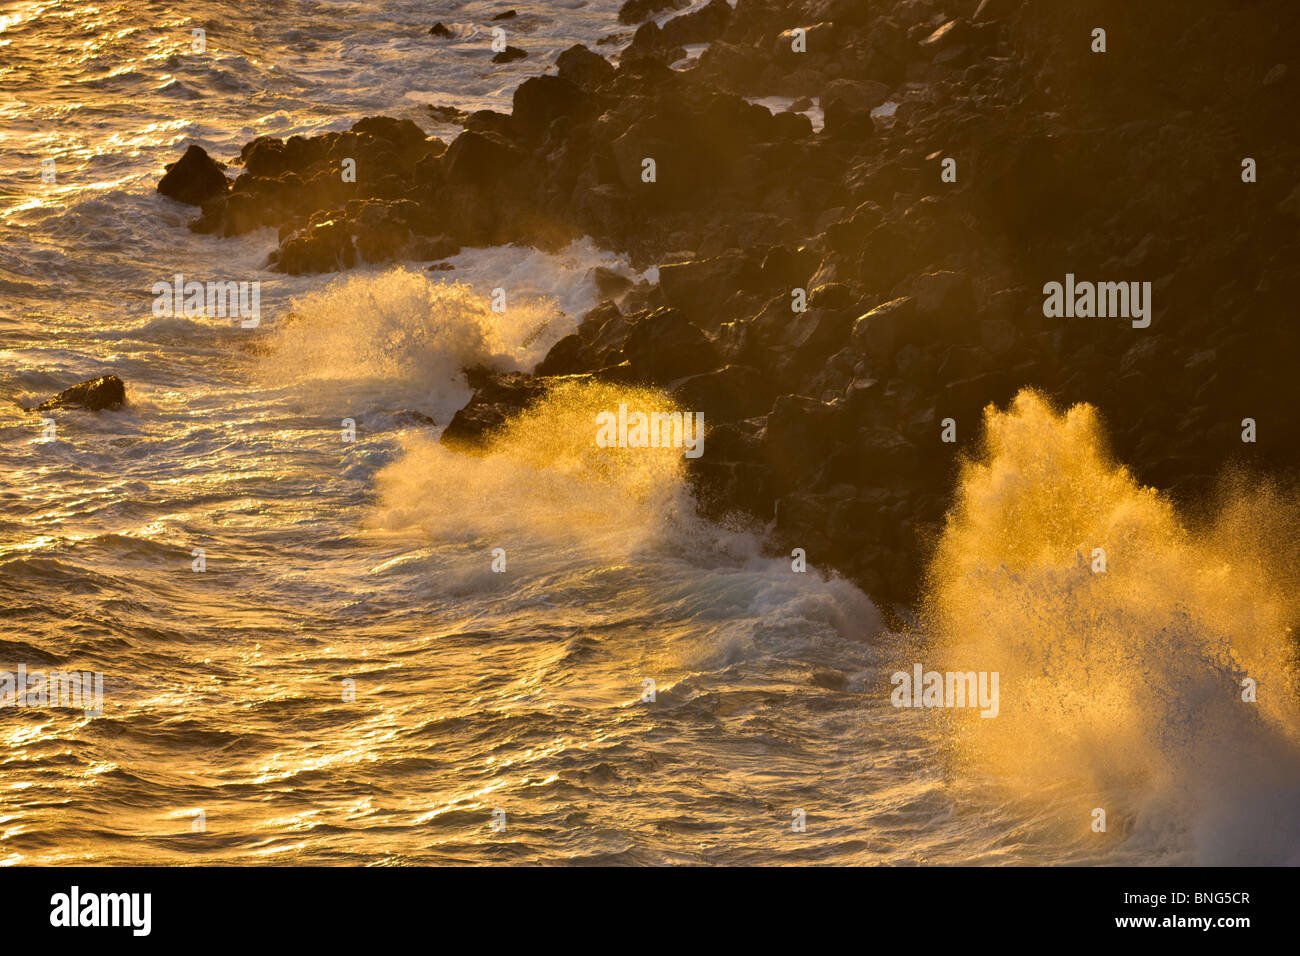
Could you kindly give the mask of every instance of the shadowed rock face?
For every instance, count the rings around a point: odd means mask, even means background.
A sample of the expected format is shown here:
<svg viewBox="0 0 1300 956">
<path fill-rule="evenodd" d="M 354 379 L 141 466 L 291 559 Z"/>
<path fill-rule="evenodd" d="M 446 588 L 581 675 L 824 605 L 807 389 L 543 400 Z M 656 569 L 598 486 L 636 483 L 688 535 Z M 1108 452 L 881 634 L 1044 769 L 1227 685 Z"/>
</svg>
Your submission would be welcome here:
<svg viewBox="0 0 1300 956">
<path fill-rule="evenodd" d="M 178 201 L 192 205 L 199 205 L 208 200 L 225 194 L 230 186 L 220 167 L 201 147 L 191 144 L 179 161 L 168 165 L 167 170 L 157 188 L 160 193 Z"/>
<path fill-rule="evenodd" d="M 944 519 L 959 456 L 979 438 L 981 409 L 1031 385 L 1059 404 L 1094 403 L 1108 423 L 1114 451 L 1145 483 L 1194 497 L 1230 459 L 1275 471 L 1300 465 L 1300 382 L 1291 370 L 1300 341 L 1288 314 L 1300 276 L 1300 130 L 1291 118 L 1300 88 L 1300 6 L 1290 0 L 1189 4 L 1182 0 L 1100 0 L 1084 5 L 1007 0 L 717 0 L 658 24 L 646 20 L 682 5 L 676 0 L 628 2 L 623 21 L 641 25 L 618 67 L 580 46 L 559 55 L 559 74 L 522 82 L 509 115 L 485 110 L 464 118 L 465 131 L 447 149 L 407 121 L 371 117 L 345 133 L 253 141 L 241 153 L 244 170 L 229 192 L 207 200 L 195 229 L 229 235 L 268 225 L 280 229 L 277 269 L 319 272 L 393 258 L 450 255 L 457 247 L 516 242 L 551 248 L 584 234 L 661 272 L 658 287 L 612 291 L 530 376 L 479 377 L 476 396 L 443 438 L 467 446 L 532 400 L 549 375 L 587 374 L 679 390 L 711 427 L 706 456 L 689 464 L 706 510 L 746 509 L 772 527 L 774 547 L 805 546 L 812 564 L 839 569 L 884 601 L 911 598 L 928 544 Z M 1151 282 L 1153 322 L 1141 331 L 1110 320 L 1045 318 L 1042 287 L 1070 273 L 1088 281 Z M 825 126 L 815 133 L 807 116 L 750 104 L 745 97 L 819 98 Z M 1240 419 L 1268 415 L 1270 441 L 1242 445 Z M 670 70 L 686 44 L 710 44 L 688 71 Z M 1107 28 L 1109 52 L 1092 53 L 1092 29 Z M 1242 158 L 1258 161 L 1258 182 L 1241 181 Z M 356 158 L 356 182 L 339 177 L 342 158 Z M 956 443 L 940 442 L 944 419 L 956 421 Z"/>
<path fill-rule="evenodd" d="M 126 401 L 125 385 L 117 375 L 111 374 L 83 382 L 64 390 L 52 398 L 29 410 L 44 411 L 63 408 L 79 408 L 92 411 L 115 410 L 121 407 Z"/>
<path fill-rule="evenodd" d="M 461 451 L 479 451 L 486 447 L 493 433 L 511 417 L 521 412 L 544 395 L 550 389 L 547 379 L 516 373 L 501 374 L 482 367 L 466 369 L 466 380 L 476 391 L 470 402 L 457 412 L 441 436 L 442 443 Z"/>
</svg>

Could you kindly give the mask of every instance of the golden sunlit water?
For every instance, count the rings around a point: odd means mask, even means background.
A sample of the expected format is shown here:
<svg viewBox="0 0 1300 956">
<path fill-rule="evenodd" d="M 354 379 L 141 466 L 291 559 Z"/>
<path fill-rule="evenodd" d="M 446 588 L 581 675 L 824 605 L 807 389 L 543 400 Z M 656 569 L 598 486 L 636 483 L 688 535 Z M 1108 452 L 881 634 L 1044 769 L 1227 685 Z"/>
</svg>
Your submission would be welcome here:
<svg viewBox="0 0 1300 956">
<path fill-rule="evenodd" d="M 1105 430 L 1087 407 L 1055 411 L 1030 392 L 987 417 L 987 451 L 955 481 L 952 516 L 937 544 L 922 629 L 894 634 L 858 587 L 817 567 L 794 574 L 790 556 L 763 553 L 760 530 L 698 518 L 681 449 L 597 448 L 596 415 L 617 410 L 671 411 L 658 391 L 575 379 L 555 389 L 474 454 L 449 451 L 437 436 L 471 395 L 462 367 L 529 370 L 599 301 L 594 266 L 641 278 L 628 260 L 581 240 L 562 250 L 467 249 L 452 259 L 454 282 L 411 265 L 304 277 L 269 272 L 273 230 L 224 239 L 188 231 L 193 212 L 156 194 L 158 175 L 192 141 L 227 161 L 250 139 L 347 128 L 361 115 L 417 116 L 436 135 L 426 103 L 506 109 L 517 75 L 464 76 L 429 53 L 425 3 L 343 4 L 347 16 L 322 16 L 315 5 L 69 3 L 10 4 L 0 22 L 0 363 L 8 401 L 0 411 L 0 670 L 102 672 L 103 715 L 40 706 L 0 708 L 0 860 L 8 864 L 805 863 L 1294 863 L 1300 796 L 1293 634 L 1294 503 L 1283 490 L 1229 488 L 1213 516 L 1185 516 L 1104 454 Z M 890 675 L 915 663 L 1002 673 L 1000 717 L 892 707 Z M 224 319 L 153 315 L 153 287 L 174 277 L 262 281 L 262 326 L 250 332 Z M 110 370 L 127 382 L 129 405 L 114 413 L 53 412 L 54 441 L 20 408 Z M 539 57 L 606 34 L 619 3 L 601 0 L 542 23 L 530 39 Z M 1101 840 L 1087 826 L 1097 805 L 1119 823 Z M 194 26 L 212 37 L 210 56 L 187 55 Z M 1254 707 L 1233 695 L 1246 676 L 1259 683 Z M 513 295 L 507 315 L 491 308 L 497 286 Z M 791 832 L 793 809 L 806 810 L 808 832 Z M 58 179 L 41 182 L 42 159 L 53 157 Z M 490 830 L 495 809 L 508 812 L 506 831 Z"/>
</svg>

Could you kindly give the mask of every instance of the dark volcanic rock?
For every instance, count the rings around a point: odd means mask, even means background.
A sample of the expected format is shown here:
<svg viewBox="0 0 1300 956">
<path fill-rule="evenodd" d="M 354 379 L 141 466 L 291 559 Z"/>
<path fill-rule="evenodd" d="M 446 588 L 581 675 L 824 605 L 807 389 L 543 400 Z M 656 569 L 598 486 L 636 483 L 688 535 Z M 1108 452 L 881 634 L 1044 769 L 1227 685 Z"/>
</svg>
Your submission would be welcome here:
<svg viewBox="0 0 1300 956">
<path fill-rule="evenodd" d="M 870 113 L 874 108 L 884 103 L 888 96 L 888 89 L 882 84 L 839 79 L 830 83 L 821 93 L 821 103 L 824 113 L 826 134 L 838 137 L 859 137 L 870 136 L 874 127 Z"/>
<path fill-rule="evenodd" d="M 430 29 L 429 34 L 441 38 L 449 38 L 453 36 L 453 31 L 448 28 L 441 22 L 438 22 Z"/>
<path fill-rule="evenodd" d="M 225 194 L 229 188 L 229 183 L 218 164 L 198 145 L 191 144 L 180 160 L 167 166 L 167 171 L 158 184 L 157 190 L 168 197 L 190 205 L 200 205 L 207 200 Z"/>
<path fill-rule="evenodd" d="M 689 5 L 690 0 L 627 0 L 620 9 L 618 15 L 619 22 L 628 25 L 638 24 L 652 16 L 666 10 L 681 8 Z"/>
<path fill-rule="evenodd" d="M 682 313 L 674 309 L 665 308 L 656 310 L 635 323 L 628 334 L 622 351 L 635 375 L 648 381 L 665 383 L 678 378 L 704 372 L 716 367 L 720 361 L 715 347 L 700 329 L 688 321 Z"/>
<path fill-rule="evenodd" d="M 468 130 L 456 138 L 447 152 L 444 163 L 448 180 L 453 183 L 490 184 L 512 173 L 524 160 L 525 156 L 522 150 L 500 135 Z"/>
<path fill-rule="evenodd" d="M 770 383 L 758 369 L 744 366 L 726 365 L 721 368 L 685 378 L 672 389 L 674 396 L 683 409 L 692 412 L 704 412 L 706 424 L 738 420 L 765 414 L 770 408 L 774 395 Z"/>
<path fill-rule="evenodd" d="M 590 111 L 592 102 L 590 96 L 581 88 L 563 77 L 542 75 L 528 79 L 516 89 L 513 98 L 513 124 L 518 136 L 524 139 L 539 139 L 557 119 L 571 120 Z"/>
<path fill-rule="evenodd" d="M 111 374 L 82 382 L 66 389 L 30 410 L 43 411 L 64 408 L 80 408 L 93 411 L 116 410 L 126 403 L 125 385 L 117 375 Z"/>
<path fill-rule="evenodd" d="M 725 0 L 711 0 L 705 6 L 697 10 L 674 17 L 664 24 L 660 42 L 667 46 L 673 47 L 691 44 L 711 42 L 723 34 L 733 15 L 732 6 Z"/>
<path fill-rule="evenodd" d="M 1082 400 L 1099 407 L 1119 458 L 1142 480 L 1188 496 L 1230 458 L 1270 470 L 1300 466 L 1300 416 L 1261 416 L 1259 443 L 1240 442 L 1240 419 L 1300 405 L 1292 364 L 1300 336 L 1285 316 L 1300 266 L 1300 191 L 1287 171 L 1300 168 L 1300 135 L 1292 119 L 1300 75 L 1293 46 L 1300 8 L 1286 0 L 1195 6 L 1160 0 L 1054 4 L 1029 0 L 739 0 L 717 0 L 675 16 L 685 0 L 632 0 L 620 17 L 637 28 L 615 66 L 585 46 L 563 51 L 555 75 L 523 80 L 510 113 L 430 114 L 465 126 L 448 148 L 402 120 L 370 117 L 347 132 L 253 140 L 240 154 L 243 171 L 228 191 L 214 180 L 194 229 L 227 236 L 270 225 L 279 231 L 278 269 L 303 272 L 394 259 L 448 257 L 460 247 L 519 242 L 554 250 L 583 235 L 630 258 L 636 270 L 659 267 L 657 284 L 593 274 L 603 301 L 551 349 L 535 377 L 485 377 L 446 440 L 472 445 L 560 374 L 658 385 L 709 420 L 708 452 L 688 468 L 708 514 L 743 509 L 786 541 L 803 541 L 814 564 L 848 574 L 880 600 L 908 600 L 951 495 L 958 454 L 978 440 L 981 408 L 1032 385 L 1063 407 Z M 1151 281 L 1155 318 L 1145 331 L 1111 320 L 1045 318 L 1041 289 L 1069 273 L 1088 281 Z M 826 127 L 815 135 L 807 117 L 746 102 L 773 95 L 808 110 L 819 96 Z M 709 46 L 688 71 L 668 68 L 694 43 Z M 958 419 L 958 445 L 938 440 L 942 418 Z M 1108 53 L 1090 52 L 1093 27 L 1108 29 Z M 793 28 L 808 29 L 809 52 L 792 51 Z M 1258 181 L 1241 180 L 1242 157 L 1258 160 Z M 344 160 L 355 161 L 356 182 L 340 178 Z M 892 116 L 870 114 L 887 100 L 899 103 Z"/>
<path fill-rule="evenodd" d="M 496 54 L 492 58 L 492 62 L 497 63 L 507 63 L 526 58 L 528 54 L 526 51 L 520 48 L 508 45 L 504 50 Z"/>
<path fill-rule="evenodd" d="M 579 44 L 567 49 L 560 54 L 556 61 L 559 77 L 586 89 L 595 89 L 615 75 L 615 69 L 603 56 L 590 50 L 584 45 Z"/>
<path fill-rule="evenodd" d="M 457 412 L 441 436 L 440 442 L 460 450 L 482 450 L 490 441 L 492 434 L 510 418 L 516 415 L 542 396 L 550 388 L 547 380 L 518 373 L 499 373 L 482 367 L 466 370 L 466 379 L 476 392 L 469 403 Z"/>
</svg>

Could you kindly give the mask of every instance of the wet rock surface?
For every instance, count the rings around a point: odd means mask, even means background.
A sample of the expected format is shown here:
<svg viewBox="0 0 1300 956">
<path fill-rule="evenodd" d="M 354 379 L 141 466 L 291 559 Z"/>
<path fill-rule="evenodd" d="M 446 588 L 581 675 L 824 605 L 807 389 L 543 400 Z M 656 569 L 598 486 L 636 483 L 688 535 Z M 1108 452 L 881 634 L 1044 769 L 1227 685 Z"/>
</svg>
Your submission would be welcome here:
<svg viewBox="0 0 1300 956">
<path fill-rule="evenodd" d="M 981 409 L 1033 386 L 1061 405 L 1087 401 L 1101 408 L 1117 455 L 1142 480 L 1192 500 L 1229 461 L 1267 470 L 1295 469 L 1300 451 L 1296 324 L 1288 319 L 1300 260 L 1300 139 L 1293 118 L 1300 68 L 1293 42 L 1300 7 L 1276 0 L 1230 5 L 1104 0 L 1086 6 L 1009 0 L 742 0 L 734 8 L 720 0 L 656 24 L 676 3 L 632 0 L 619 18 L 636 32 L 617 64 L 582 46 L 561 53 L 557 75 L 522 82 L 510 113 L 475 112 L 449 147 L 406 120 L 370 117 L 344 133 L 252 141 L 240 154 L 243 171 L 225 193 L 200 159 L 183 159 L 163 181 L 192 200 L 210 186 L 194 229 L 228 236 L 271 224 L 281 232 L 275 267 L 287 272 L 326 271 L 401 258 L 444 258 L 462 246 L 515 242 L 553 249 L 583 234 L 660 270 L 659 288 L 639 298 L 616 291 L 552 349 L 535 377 L 477 374 L 477 395 L 449 426 L 442 440 L 469 447 L 544 389 L 547 375 L 585 374 L 658 385 L 706 416 L 708 453 L 690 465 L 705 510 L 747 512 L 770 525 L 773 548 L 805 547 L 810 565 L 840 569 L 885 602 L 913 600 L 929 543 L 942 521 L 961 455 L 979 438 Z M 1066 277 L 1152 284 L 1152 323 L 1144 329 L 1122 319 L 1045 317 L 1043 286 Z M 745 96 L 816 100 L 826 121 L 817 133 L 805 115 L 747 103 Z M 711 44 L 688 70 L 670 70 L 687 44 Z M 1258 419 L 1261 440 L 1243 444 L 1241 420 Z M 1091 52 L 1094 27 L 1107 29 L 1108 53 Z M 1242 182 L 1243 158 L 1257 161 L 1258 182 Z M 343 159 L 355 159 L 355 182 L 341 177 Z M 940 439 L 951 418 L 956 442 Z"/>
<path fill-rule="evenodd" d="M 114 373 L 82 382 L 63 390 L 57 395 L 27 410 L 32 411 L 45 411 L 57 409 L 80 409 L 92 411 L 116 410 L 126 404 L 126 391 L 124 382 Z"/>
<path fill-rule="evenodd" d="M 208 200 L 225 195 L 231 186 L 222 171 L 223 167 L 215 161 L 199 145 L 191 145 L 177 162 L 168 165 L 166 173 L 159 182 L 157 190 L 165 196 L 190 205 L 199 205 Z"/>
</svg>

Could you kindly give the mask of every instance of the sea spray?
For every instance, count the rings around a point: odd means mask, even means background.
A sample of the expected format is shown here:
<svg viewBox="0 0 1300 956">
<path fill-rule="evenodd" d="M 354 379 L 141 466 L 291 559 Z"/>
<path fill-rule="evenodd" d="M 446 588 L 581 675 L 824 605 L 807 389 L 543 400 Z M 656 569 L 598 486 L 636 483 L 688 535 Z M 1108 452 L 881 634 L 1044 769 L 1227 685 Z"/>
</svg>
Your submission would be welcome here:
<svg viewBox="0 0 1300 956">
<path fill-rule="evenodd" d="M 1082 404 L 1057 415 L 1040 395 L 1024 390 L 1006 411 L 986 410 L 984 457 L 965 462 L 956 498 L 928 573 L 926 619 L 934 653 L 951 669 L 998 671 L 1002 674 L 1000 715 L 983 721 L 966 710 L 947 711 L 961 772 L 999 776 L 1023 792 L 1071 786 L 1078 806 L 1063 810 L 1078 823 L 1065 830 L 1084 835 L 1092 808 L 1109 804 L 1112 815 L 1160 829 L 1168 824 L 1193 844 L 1194 858 L 1209 862 L 1288 860 L 1300 835 L 1300 758 L 1293 661 L 1294 598 L 1278 587 L 1278 570 L 1264 568 L 1244 516 L 1270 502 L 1236 502 L 1214 529 L 1192 532 L 1169 502 L 1109 458 L 1094 409 Z M 1268 700 L 1243 701 L 1246 677 L 1269 689 Z M 1098 547 L 1107 554 L 1102 571 L 1092 557 Z M 1267 834 L 1258 815 L 1267 806 Z"/>
<path fill-rule="evenodd" d="M 540 326 L 558 325 L 555 300 L 516 295 L 505 312 L 493 311 L 490 298 L 462 282 L 436 281 L 404 267 L 381 272 L 352 274 L 334 279 L 328 286 L 293 299 L 289 313 L 277 322 L 261 372 L 266 379 L 317 386 L 324 381 L 357 387 L 339 391 L 340 399 L 356 398 L 365 386 L 431 403 L 435 414 L 448 417 L 470 397 L 461 369 L 480 364 L 504 371 L 530 369 L 546 350 L 535 334 Z"/>
<path fill-rule="evenodd" d="M 501 539 L 544 541 L 559 554 L 571 550 L 589 562 L 623 558 L 670 529 L 694 523 L 683 457 L 678 449 L 599 447 L 593 438 L 592 422 L 598 412 L 620 404 L 676 410 L 670 399 L 656 390 L 580 380 L 562 383 L 496 433 L 482 456 L 453 453 L 428 438 L 408 437 L 401 459 L 383 470 L 376 478 L 381 506 L 376 516 L 377 527 L 419 529 L 439 540 Z"/>
</svg>

